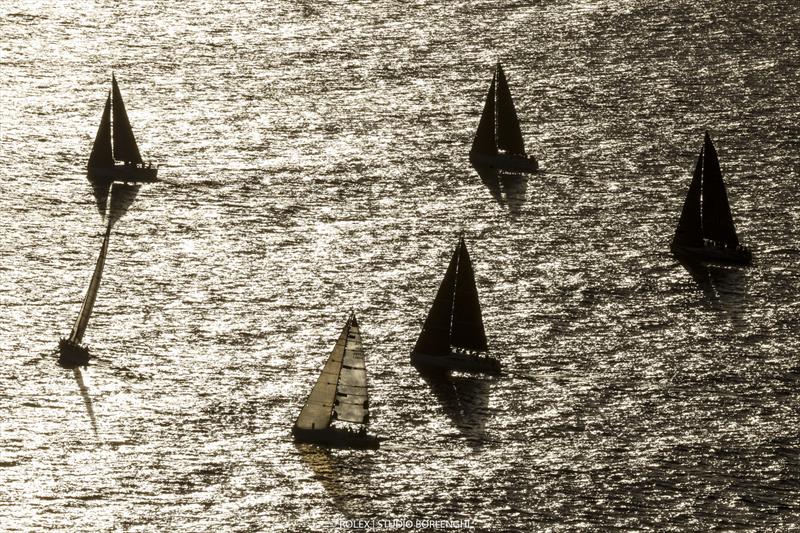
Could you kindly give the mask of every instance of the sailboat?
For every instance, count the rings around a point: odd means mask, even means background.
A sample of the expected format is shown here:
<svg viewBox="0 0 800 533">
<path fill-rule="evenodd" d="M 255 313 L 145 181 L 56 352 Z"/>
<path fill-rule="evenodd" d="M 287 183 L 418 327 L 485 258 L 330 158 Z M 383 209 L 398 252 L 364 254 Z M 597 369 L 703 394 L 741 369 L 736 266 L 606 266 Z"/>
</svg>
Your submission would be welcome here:
<svg viewBox="0 0 800 533">
<path fill-rule="evenodd" d="M 297 419 L 292 430 L 295 441 L 341 448 L 365 448 L 376 449 L 380 446 L 378 437 L 366 434 L 366 428 L 369 418 L 369 408 L 366 369 L 358 322 L 354 313 L 351 313 L 321 373 Z"/>
<path fill-rule="evenodd" d="M 111 221 L 109 220 L 101 249 L 88 290 L 75 323 L 69 337 L 60 339 L 59 344 L 59 365 L 72 368 L 79 366 L 86 366 L 90 358 L 88 347 L 81 344 L 91 315 L 98 291 L 101 279 L 108 247 L 108 243 L 111 230 Z"/>
<path fill-rule="evenodd" d="M 487 355 L 488 347 L 473 269 L 463 236 L 461 236 L 454 252 L 447 270 L 411 355 L 411 363 L 421 369 L 444 371 L 451 370 L 476 373 L 500 374 L 500 364 L 498 360 Z"/>
<path fill-rule="evenodd" d="M 486 99 L 481 117 L 470 152 L 470 162 L 475 166 L 483 166 L 505 171 L 526 173 L 538 171 L 538 163 L 535 157 L 526 154 L 519 121 L 502 66 L 498 62 Z"/>
<path fill-rule="evenodd" d="M 145 164 L 140 154 L 125 107 L 115 76 L 112 73 L 112 89 L 107 97 L 100 124 L 88 162 L 88 174 L 90 178 L 136 182 L 154 181 L 157 176 L 158 168 L 149 163 Z"/>
<path fill-rule="evenodd" d="M 692 260 L 738 264 L 742 265 L 751 263 L 752 255 L 750 250 L 740 244 L 734 225 L 716 150 L 707 131 L 696 163 L 691 184 L 686 197 L 679 222 L 670 248 L 673 254 Z"/>
</svg>

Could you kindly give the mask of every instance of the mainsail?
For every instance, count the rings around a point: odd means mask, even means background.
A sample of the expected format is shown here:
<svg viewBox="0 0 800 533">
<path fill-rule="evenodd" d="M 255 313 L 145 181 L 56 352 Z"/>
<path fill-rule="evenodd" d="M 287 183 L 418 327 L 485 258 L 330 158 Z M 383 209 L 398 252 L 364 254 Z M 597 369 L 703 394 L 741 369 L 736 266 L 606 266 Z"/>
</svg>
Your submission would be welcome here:
<svg viewBox="0 0 800 533">
<path fill-rule="evenodd" d="M 344 354 L 342 368 L 336 390 L 336 399 L 334 403 L 334 418 L 338 420 L 356 423 L 368 423 L 368 413 L 367 378 L 364 356 L 358 324 L 354 315 L 350 318 L 350 328 L 348 332 L 348 342 Z"/>
<path fill-rule="evenodd" d="M 440 286 L 415 347 L 415 352 L 431 355 L 446 355 L 450 353 L 451 346 L 478 351 L 487 351 L 488 349 L 474 274 L 464 239 L 461 237 L 452 257 L 444 279 Z"/>
<path fill-rule="evenodd" d="M 504 72 L 500 63 L 498 63 L 496 72 L 497 84 L 497 147 L 509 153 L 517 155 L 525 155 L 525 149 L 519 122 L 513 101 Z"/>
<path fill-rule="evenodd" d="M 113 134 L 114 144 L 113 149 L 115 160 L 137 163 L 143 163 L 132 129 L 116 79 L 112 73 L 113 107 Z"/>
<path fill-rule="evenodd" d="M 702 197 L 702 222 L 703 236 L 717 242 L 723 242 L 730 246 L 735 247 L 739 244 L 732 217 L 725 187 L 722 179 L 718 156 L 708 133 L 706 132 L 704 142 L 704 155 Z"/>
<path fill-rule="evenodd" d="M 98 257 L 95 269 L 86 295 L 83 302 L 77 319 L 71 332 L 69 339 L 77 344 L 81 343 L 93 309 L 102 276 L 108 245 L 109 238 L 111 230 L 111 224 L 109 223 L 105 234 L 100 253 Z"/>
<path fill-rule="evenodd" d="M 90 156 L 88 163 L 89 167 L 113 166 L 113 160 L 111 138 L 111 123 L 110 119 L 111 99 L 111 95 L 109 92 L 105 105 L 100 124 Z"/>
<path fill-rule="evenodd" d="M 365 424 L 368 420 L 368 402 L 365 364 L 358 324 L 354 315 L 351 315 L 334 347 L 295 424 L 300 429 L 323 429 L 328 427 L 332 419 Z"/>
<path fill-rule="evenodd" d="M 459 252 L 458 271 L 453 302 L 453 314 L 450 344 L 454 346 L 479 351 L 487 351 L 488 347 L 483 324 L 480 304 L 471 261 L 464 240 L 462 236 L 459 243 Z"/>
<path fill-rule="evenodd" d="M 495 155 L 498 153 L 495 135 L 495 87 L 496 73 L 492 80 L 475 137 L 472 145 L 471 152 L 490 155 Z"/>
</svg>

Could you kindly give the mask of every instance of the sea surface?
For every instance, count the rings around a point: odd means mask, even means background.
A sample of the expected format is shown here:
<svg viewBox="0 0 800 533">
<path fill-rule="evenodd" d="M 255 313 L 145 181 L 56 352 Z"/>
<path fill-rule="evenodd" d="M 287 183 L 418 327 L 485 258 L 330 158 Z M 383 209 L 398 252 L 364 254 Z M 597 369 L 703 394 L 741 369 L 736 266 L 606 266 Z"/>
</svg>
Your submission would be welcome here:
<svg viewBox="0 0 800 533">
<path fill-rule="evenodd" d="M 0 0 L 0 527 L 0 531 L 347 532 L 356 520 L 469 520 L 469 531 L 800 531 L 800 3 L 781 0 L 648 0 L 482 2 L 32 1 Z M 91 277 L 107 219 L 84 173 L 113 71 L 119 82 L 142 154 L 159 165 L 161 182 L 112 194 L 114 223 L 104 277 L 86 338 L 97 358 L 86 370 L 65 370 L 54 362 L 58 339 L 70 332 Z M 425 379 L 409 365 L 409 355 L 461 231 L 473 259 L 491 353 L 505 365 L 501 378 Z M 360 319 L 371 387 L 371 431 L 386 439 L 378 451 L 328 451 L 293 443 L 289 430 L 352 308 Z M 684 268 L 668 250 L 705 130 L 715 139 L 739 237 L 755 251 L 750 268 Z M 525 180 L 482 181 L 466 158 L 496 61 L 504 64 L 529 152 L 539 157 L 541 171 Z"/>
</svg>

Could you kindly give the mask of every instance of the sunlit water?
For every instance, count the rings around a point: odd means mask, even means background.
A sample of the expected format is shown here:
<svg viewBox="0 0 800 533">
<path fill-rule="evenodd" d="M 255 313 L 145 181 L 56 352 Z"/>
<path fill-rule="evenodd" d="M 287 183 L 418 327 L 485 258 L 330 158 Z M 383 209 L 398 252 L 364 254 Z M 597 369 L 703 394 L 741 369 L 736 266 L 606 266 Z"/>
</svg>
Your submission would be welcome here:
<svg viewBox="0 0 800 533">
<path fill-rule="evenodd" d="M 800 527 L 799 234 L 800 4 L 789 2 L 546 1 L 521 4 L 434 2 L 263 3 L 249 2 L 0 2 L 0 307 L 0 340 L 5 358 L 0 370 L 0 529 L 12 531 L 327 531 L 344 518 L 467 518 L 478 531 L 789 529 Z M 52 353 L 75 319 L 100 247 L 104 224 L 83 171 L 114 69 L 144 157 L 160 163 L 162 183 L 143 186 L 113 230 L 103 283 L 86 339 L 100 359 L 84 372 L 59 369 Z M 428 382 L 407 364 L 410 351 L 461 230 L 474 260 L 490 346 L 507 370 L 501 378 Z M 293 444 L 289 429 L 351 308 L 360 316 L 372 389 L 373 431 L 387 439 L 379 451 L 325 451 Z M 668 247 L 706 128 L 717 144 L 739 234 L 755 251 L 751 268 L 688 271 L 669 255 Z M 543 170 L 525 182 L 488 189 L 466 159 L 495 60 L 503 60 L 529 147 Z"/>
</svg>

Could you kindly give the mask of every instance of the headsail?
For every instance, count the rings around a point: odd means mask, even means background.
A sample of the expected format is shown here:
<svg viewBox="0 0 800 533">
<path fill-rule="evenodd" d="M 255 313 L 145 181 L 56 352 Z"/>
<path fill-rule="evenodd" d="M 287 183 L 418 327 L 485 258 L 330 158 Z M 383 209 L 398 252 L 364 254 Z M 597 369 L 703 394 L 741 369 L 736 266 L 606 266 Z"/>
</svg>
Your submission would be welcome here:
<svg viewBox="0 0 800 533">
<path fill-rule="evenodd" d="M 704 142 L 702 202 L 702 222 L 703 236 L 717 242 L 722 242 L 734 247 L 739 244 L 732 217 L 725 187 L 722 178 L 717 154 L 710 137 L 706 131 Z"/>
<path fill-rule="evenodd" d="M 361 341 L 355 317 L 351 316 L 342 331 L 321 373 L 295 423 L 299 429 L 323 429 L 329 427 L 335 408 L 339 419 L 350 421 L 366 422 L 367 408 L 366 378 Z M 346 381 L 340 383 L 345 361 L 349 368 L 344 376 Z M 350 398 L 346 403 L 341 400 Z M 360 410 L 356 404 L 360 401 Z"/>
<path fill-rule="evenodd" d="M 453 304 L 453 313 L 450 345 L 477 351 L 487 351 L 488 347 L 482 317 L 481 309 L 471 261 L 463 237 L 461 237 L 458 248 L 459 257 L 458 266 L 458 271 Z"/>
<path fill-rule="evenodd" d="M 454 252 L 444 278 L 440 285 L 432 306 L 425 321 L 422 331 L 417 341 L 414 351 L 431 355 L 447 355 L 450 350 L 450 335 L 454 295 L 455 291 L 459 256 L 459 247 Z"/>
<path fill-rule="evenodd" d="M 522 155 L 526 154 L 519 122 L 505 75 L 501 65 L 498 62 L 497 69 L 497 147 L 511 154 Z"/>
<path fill-rule="evenodd" d="M 99 256 L 96 265 L 88 290 L 83 302 L 77 319 L 71 332 L 69 339 L 74 342 L 80 344 L 89 321 L 97 295 L 101 279 L 108 247 L 108 243 L 111 230 L 111 225 L 109 221 L 106 231 Z"/>
<path fill-rule="evenodd" d="M 116 79 L 112 73 L 113 107 L 113 131 L 114 147 L 113 145 L 114 159 L 120 161 L 126 161 L 136 163 L 142 163 L 142 159 L 132 130 Z"/>
<path fill-rule="evenodd" d="M 701 222 L 701 185 L 703 170 L 704 149 L 701 148 L 694 171 L 692 181 L 687 194 L 676 231 L 674 241 L 679 244 L 691 246 L 702 246 L 703 238 Z"/>
<path fill-rule="evenodd" d="M 496 73 L 493 77 L 483 110 L 471 149 L 472 153 L 495 155 L 497 154 L 497 143 L 495 137 L 495 99 Z"/>
<path fill-rule="evenodd" d="M 111 97 L 110 93 L 108 94 L 101 120 L 92 149 L 88 163 L 89 167 L 113 166 L 113 160 L 111 140 L 111 123 L 110 119 Z"/>
</svg>

